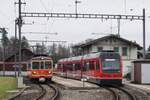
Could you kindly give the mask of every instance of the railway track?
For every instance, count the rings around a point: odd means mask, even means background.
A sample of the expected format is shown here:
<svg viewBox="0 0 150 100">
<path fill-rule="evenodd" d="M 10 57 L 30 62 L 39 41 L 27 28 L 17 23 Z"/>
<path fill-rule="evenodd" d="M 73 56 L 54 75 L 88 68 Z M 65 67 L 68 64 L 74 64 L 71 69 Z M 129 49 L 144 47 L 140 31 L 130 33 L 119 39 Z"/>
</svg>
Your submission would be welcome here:
<svg viewBox="0 0 150 100">
<path fill-rule="evenodd" d="M 54 94 L 51 98 L 50 100 L 56 100 L 59 95 L 59 91 L 58 90 L 55 86 L 48 84 L 46 84 L 54 90 Z"/>
<path fill-rule="evenodd" d="M 47 100 L 56 100 L 59 94 L 58 89 L 54 85 L 51 84 L 48 84 L 48 83 L 42 85 L 41 84 L 38 85 L 41 87 L 42 90 L 39 96 L 36 97 L 36 98 L 33 99 L 33 100 L 46 100 L 47 99 Z M 49 96 L 49 93 L 47 93 L 48 92 L 48 90 L 50 90 L 50 89 L 47 89 L 47 87 L 43 86 L 46 85 L 53 90 L 53 95 L 52 96 Z M 46 95 L 47 94 L 47 95 Z"/>
<path fill-rule="evenodd" d="M 135 96 L 136 95 L 134 95 L 130 92 L 124 88 L 119 86 L 112 85 L 112 87 L 121 91 L 126 94 L 129 98 L 129 100 L 137 100 Z M 118 100 L 121 100 L 121 95 L 119 95 Z"/>
<path fill-rule="evenodd" d="M 23 92 L 28 88 L 25 88 L 23 89 L 18 93 L 10 98 L 7 99 L 9 100 L 14 100 L 20 96 L 22 93 L 23 95 Z"/>
<path fill-rule="evenodd" d="M 127 90 L 125 88 L 113 85 L 112 85 L 108 87 L 104 87 L 105 89 L 111 92 L 113 96 L 113 100 L 123 100 L 121 99 L 126 100 L 138 100 L 135 95 L 130 92 Z M 124 95 L 119 93 L 122 92 L 128 96 L 128 99 L 124 97 L 123 99 L 122 96 Z M 121 92 L 116 92 L 119 90 Z"/>
<path fill-rule="evenodd" d="M 107 87 L 103 87 L 107 90 L 110 91 L 113 95 L 113 100 L 119 100 L 119 96 L 116 92 L 116 91 L 111 88 Z"/>
<path fill-rule="evenodd" d="M 128 90 L 133 94 L 134 94 L 137 100 L 150 100 L 150 96 L 148 91 L 140 89 L 141 88 L 131 87 L 133 86 L 124 85 L 124 87 L 127 91 Z"/>
<path fill-rule="evenodd" d="M 32 95 L 32 97 L 31 98 L 27 97 L 31 94 L 29 93 L 26 94 L 25 91 L 27 89 L 24 89 L 16 95 L 12 97 L 9 99 L 7 100 L 56 100 L 59 94 L 58 90 L 54 85 L 50 84 L 46 83 L 48 84 L 35 84 L 38 85 L 39 89 L 38 93 L 36 95 Z M 28 92 L 27 90 L 26 92 Z"/>
<path fill-rule="evenodd" d="M 33 99 L 34 100 L 40 100 L 46 93 L 46 89 L 44 89 L 44 88 L 40 83 L 39 86 L 41 88 L 41 92 L 38 94 L 41 94 Z"/>
</svg>

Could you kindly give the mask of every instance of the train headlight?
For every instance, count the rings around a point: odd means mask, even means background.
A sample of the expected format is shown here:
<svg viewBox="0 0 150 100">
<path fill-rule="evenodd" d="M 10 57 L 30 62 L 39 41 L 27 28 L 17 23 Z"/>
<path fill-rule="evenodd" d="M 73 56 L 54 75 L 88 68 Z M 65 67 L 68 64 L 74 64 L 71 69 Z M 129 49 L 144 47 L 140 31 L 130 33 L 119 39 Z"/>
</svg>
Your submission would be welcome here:
<svg viewBox="0 0 150 100">
<path fill-rule="evenodd" d="M 36 72 L 33 72 L 33 74 L 36 74 Z"/>
<path fill-rule="evenodd" d="M 49 71 L 49 75 L 50 74 L 53 72 Z"/>
</svg>

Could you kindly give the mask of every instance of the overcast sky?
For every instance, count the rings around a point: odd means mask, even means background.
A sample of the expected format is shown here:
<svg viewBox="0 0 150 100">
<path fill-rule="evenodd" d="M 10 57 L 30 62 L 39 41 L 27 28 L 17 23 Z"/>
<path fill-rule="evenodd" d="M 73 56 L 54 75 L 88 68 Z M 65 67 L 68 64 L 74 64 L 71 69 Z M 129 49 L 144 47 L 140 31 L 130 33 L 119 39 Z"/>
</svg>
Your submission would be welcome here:
<svg viewBox="0 0 150 100">
<path fill-rule="evenodd" d="M 57 32 L 59 34 L 57 35 L 48 35 L 22 34 L 25 36 L 30 40 L 44 40 L 46 36 L 47 38 L 48 36 L 48 40 L 64 40 L 69 42 L 67 43 L 77 43 L 85 40 L 85 39 L 101 37 L 105 35 L 100 35 L 100 33 L 104 34 L 113 34 L 117 33 L 117 22 L 116 20 L 112 20 L 90 19 L 69 19 L 45 18 L 24 18 L 25 23 L 30 23 L 34 22 L 34 24 L 30 25 L 23 25 L 22 30 L 22 32 L 48 32 L 53 33 Z M 80 0 L 81 2 L 78 6 L 78 12 L 81 13 L 89 13 L 110 14 L 127 14 L 142 15 L 142 8 L 146 8 L 146 46 L 150 45 L 150 40 L 148 40 L 150 36 L 150 27 L 149 29 L 150 23 L 150 18 L 147 17 L 150 16 L 150 0 Z M 64 12 L 69 13 L 67 12 L 74 13 L 75 11 L 75 0 L 22 0 L 22 2 L 27 2 L 25 3 L 27 4 L 22 6 L 22 11 L 27 12 Z M 6 27 L 9 33 L 9 37 L 14 35 L 14 21 L 17 16 L 18 10 L 17 5 L 14 5 L 14 2 L 16 2 L 19 0 L 1 0 L 0 5 L 0 27 Z M 121 20 L 121 28 L 120 33 L 121 37 L 134 41 L 137 41 L 142 47 L 142 21 L 129 21 Z M 99 33 L 98 35 L 93 35 L 90 33 Z"/>
</svg>

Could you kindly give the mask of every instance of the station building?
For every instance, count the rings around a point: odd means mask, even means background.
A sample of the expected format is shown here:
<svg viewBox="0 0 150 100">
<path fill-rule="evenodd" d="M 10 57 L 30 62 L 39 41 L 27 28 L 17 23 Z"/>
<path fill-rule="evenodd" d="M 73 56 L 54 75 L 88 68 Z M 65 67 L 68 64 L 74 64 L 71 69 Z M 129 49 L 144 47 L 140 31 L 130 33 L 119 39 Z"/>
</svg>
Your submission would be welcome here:
<svg viewBox="0 0 150 100">
<path fill-rule="evenodd" d="M 101 52 L 103 50 L 113 50 L 120 53 L 121 56 L 123 61 L 123 74 L 125 74 L 131 70 L 132 62 L 133 61 L 138 59 L 142 57 L 142 54 L 140 52 L 142 49 L 142 47 L 138 44 L 135 42 L 130 41 L 121 37 L 117 35 L 109 35 L 107 36 L 106 36 L 93 40 L 83 43 L 77 44 L 72 47 L 72 50 L 74 54 L 74 56 L 87 54 L 92 53 Z"/>
</svg>

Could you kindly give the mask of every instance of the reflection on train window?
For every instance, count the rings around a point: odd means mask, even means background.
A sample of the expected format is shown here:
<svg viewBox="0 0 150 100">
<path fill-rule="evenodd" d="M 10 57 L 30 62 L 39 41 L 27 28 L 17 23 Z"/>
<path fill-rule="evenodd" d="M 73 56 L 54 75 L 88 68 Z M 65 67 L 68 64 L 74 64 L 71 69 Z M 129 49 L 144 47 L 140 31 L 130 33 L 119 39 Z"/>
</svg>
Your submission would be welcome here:
<svg viewBox="0 0 150 100">
<path fill-rule="evenodd" d="M 41 62 L 41 69 L 44 69 L 44 62 Z"/>
<path fill-rule="evenodd" d="M 47 69 L 51 68 L 51 62 L 50 61 L 46 61 L 45 64 L 45 69 Z"/>
<path fill-rule="evenodd" d="M 32 69 L 39 69 L 39 62 L 32 62 Z"/>
</svg>

